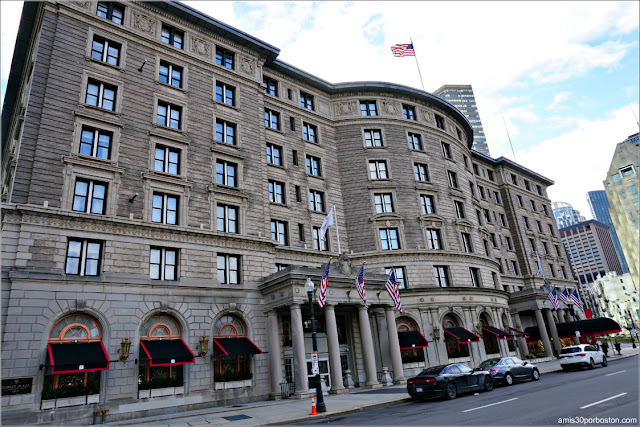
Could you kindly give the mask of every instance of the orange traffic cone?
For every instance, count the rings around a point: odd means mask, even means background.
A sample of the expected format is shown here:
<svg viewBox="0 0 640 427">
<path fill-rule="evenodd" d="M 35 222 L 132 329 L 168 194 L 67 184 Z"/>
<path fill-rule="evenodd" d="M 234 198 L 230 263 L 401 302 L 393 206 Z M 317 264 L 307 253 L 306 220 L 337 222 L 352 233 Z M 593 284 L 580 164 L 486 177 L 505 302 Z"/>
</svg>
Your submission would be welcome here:
<svg viewBox="0 0 640 427">
<path fill-rule="evenodd" d="M 312 406 L 311 413 L 308 415 L 318 415 L 317 411 L 316 410 L 315 397 L 316 396 L 312 395 Z"/>
</svg>

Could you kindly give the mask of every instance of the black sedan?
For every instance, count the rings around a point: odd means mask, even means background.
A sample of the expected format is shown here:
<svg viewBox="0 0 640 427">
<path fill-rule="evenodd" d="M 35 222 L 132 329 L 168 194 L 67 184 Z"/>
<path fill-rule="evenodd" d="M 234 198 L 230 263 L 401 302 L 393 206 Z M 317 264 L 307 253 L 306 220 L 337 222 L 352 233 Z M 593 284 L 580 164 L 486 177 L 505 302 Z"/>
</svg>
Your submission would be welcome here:
<svg viewBox="0 0 640 427">
<path fill-rule="evenodd" d="M 419 398 L 438 397 L 445 396 L 450 399 L 456 398 L 458 394 L 484 390 L 489 391 L 493 390 L 494 384 L 493 378 L 489 372 L 485 371 L 474 370 L 463 364 L 451 364 L 447 365 L 440 365 L 428 368 L 424 370 L 417 376 L 407 381 L 407 388 L 408 392 L 412 398 Z"/>
<path fill-rule="evenodd" d="M 540 374 L 538 368 L 533 364 L 515 357 L 505 357 L 501 358 L 493 358 L 485 360 L 478 366 L 477 370 L 490 372 L 496 383 L 502 383 L 508 385 L 512 385 L 515 381 L 531 379 L 535 381 L 540 379 Z"/>
</svg>

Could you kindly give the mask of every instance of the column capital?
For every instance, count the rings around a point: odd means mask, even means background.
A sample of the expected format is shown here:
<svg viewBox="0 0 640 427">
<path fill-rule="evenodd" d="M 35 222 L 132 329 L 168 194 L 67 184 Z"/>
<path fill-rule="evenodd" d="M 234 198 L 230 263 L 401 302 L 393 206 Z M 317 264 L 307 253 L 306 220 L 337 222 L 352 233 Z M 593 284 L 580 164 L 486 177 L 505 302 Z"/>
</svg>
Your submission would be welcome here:
<svg viewBox="0 0 640 427">
<path fill-rule="evenodd" d="M 301 307 L 301 304 L 299 303 L 291 303 L 290 305 L 290 309 L 299 308 Z"/>
</svg>

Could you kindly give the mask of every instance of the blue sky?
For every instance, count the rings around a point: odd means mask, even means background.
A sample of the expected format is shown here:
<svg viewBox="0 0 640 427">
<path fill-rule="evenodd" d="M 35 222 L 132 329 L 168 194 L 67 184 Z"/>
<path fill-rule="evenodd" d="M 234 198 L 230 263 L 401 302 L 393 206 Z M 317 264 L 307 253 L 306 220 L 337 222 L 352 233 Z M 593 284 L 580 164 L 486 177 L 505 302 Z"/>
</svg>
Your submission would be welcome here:
<svg viewBox="0 0 640 427">
<path fill-rule="evenodd" d="M 188 5 L 281 49 L 280 59 L 330 82 L 361 81 L 388 81 L 422 89 L 415 58 L 393 58 L 388 47 L 413 39 L 425 89 L 431 92 L 443 84 L 472 84 L 492 156 L 513 158 L 505 127 L 506 122 L 518 162 L 555 181 L 549 192 L 552 201 L 566 201 L 590 218 L 584 194 L 588 191 L 601 189 L 616 144 L 638 130 L 637 122 L 639 98 L 639 1 L 615 2 L 435 2 L 339 2 L 260 2 L 186 1 Z M 22 2 L 2 1 L 0 15 L 2 22 L 1 81 L 4 94 Z"/>
</svg>

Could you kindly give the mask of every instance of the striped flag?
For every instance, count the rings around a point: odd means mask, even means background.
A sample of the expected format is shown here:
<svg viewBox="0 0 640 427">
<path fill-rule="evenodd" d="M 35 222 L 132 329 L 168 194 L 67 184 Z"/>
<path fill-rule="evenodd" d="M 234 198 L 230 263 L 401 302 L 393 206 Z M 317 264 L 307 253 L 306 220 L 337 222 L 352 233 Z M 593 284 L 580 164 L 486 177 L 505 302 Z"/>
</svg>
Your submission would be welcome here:
<svg viewBox="0 0 640 427">
<path fill-rule="evenodd" d="M 559 308 L 559 305 L 557 292 L 555 287 L 554 286 L 552 290 L 549 294 L 548 297 L 551 302 L 556 310 Z"/>
<path fill-rule="evenodd" d="M 368 307 L 366 297 L 366 295 L 364 285 L 364 266 L 362 266 L 360 271 L 355 281 L 355 285 L 358 292 L 362 300 L 363 304 L 367 309 Z"/>
<path fill-rule="evenodd" d="M 320 290 L 318 300 L 318 305 L 321 309 L 326 303 L 326 297 L 328 281 L 328 277 L 330 269 L 330 260 L 323 275 L 321 281 L 320 286 Z"/>
<path fill-rule="evenodd" d="M 577 286 L 573 291 L 570 296 L 571 299 L 578 308 L 580 308 L 580 310 L 584 311 L 579 295 L 577 291 Z"/>
<path fill-rule="evenodd" d="M 559 299 L 566 304 L 568 304 L 569 294 L 567 290 L 566 285 L 559 295 Z"/>
<path fill-rule="evenodd" d="M 400 299 L 399 290 L 396 279 L 394 268 L 392 268 L 388 279 L 385 286 L 390 296 L 394 303 L 394 305 L 402 314 L 402 307 Z"/>
<path fill-rule="evenodd" d="M 537 251 L 535 252 L 537 259 L 536 265 L 537 264 L 538 275 L 544 277 L 544 275 L 542 271 L 541 262 L 538 254 Z"/>
<path fill-rule="evenodd" d="M 396 57 L 415 56 L 415 51 L 412 43 L 408 44 L 398 44 L 391 46 L 392 54 Z"/>
</svg>

